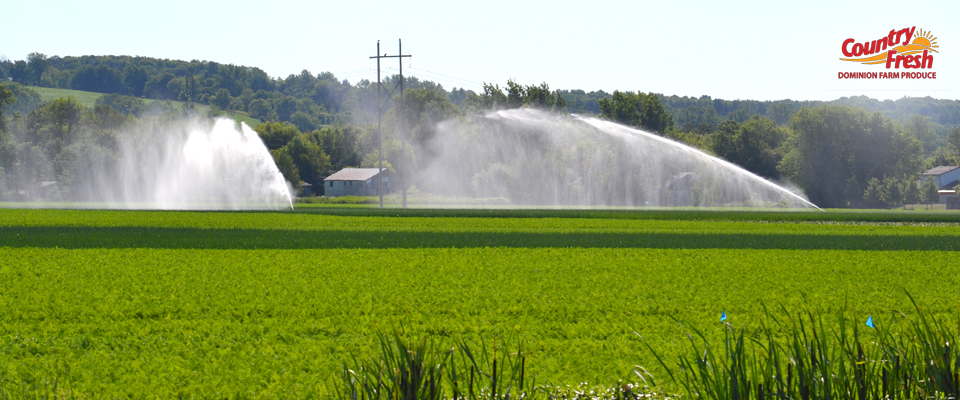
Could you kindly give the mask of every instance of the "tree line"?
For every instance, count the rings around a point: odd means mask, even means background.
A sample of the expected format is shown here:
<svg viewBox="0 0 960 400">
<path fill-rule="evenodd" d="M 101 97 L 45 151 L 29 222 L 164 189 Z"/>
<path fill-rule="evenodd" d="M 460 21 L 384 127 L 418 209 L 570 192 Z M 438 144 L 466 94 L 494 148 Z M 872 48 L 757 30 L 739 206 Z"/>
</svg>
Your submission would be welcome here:
<svg viewBox="0 0 960 400">
<path fill-rule="evenodd" d="M 829 104 L 800 108 L 781 123 L 765 115 L 755 114 L 744 120 L 723 119 L 715 126 L 703 123 L 694 128 L 675 128 L 667 110 L 653 102 L 654 94 L 631 93 L 621 94 L 616 93 L 609 100 L 601 101 L 601 116 L 617 121 L 649 130 L 688 144 L 732 162 L 758 175 L 774 181 L 787 181 L 799 186 L 814 203 L 822 207 L 873 207 L 938 202 L 937 188 L 929 189 L 933 181 L 928 179 L 922 187 L 920 174 L 931 167 L 942 165 L 960 165 L 960 127 L 955 126 L 946 133 L 943 145 L 932 152 L 925 151 L 923 129 L 931 129 L 925 117 L 917 115 L 904 124 L 877 111 L 872 112 L 860 107 Z"/>
<path fill-rule="evenodd" d="M 524 107 L 595 115 L 678 140 L 735 163 L 767 179 L 789 181 L 799 186 L 815 203 L 828 207 L 893 206 L 914 201 L 911 185 L 926 168 L 939 165 L 960 165 L 960 102 L 924 98 L 882 102 L 864 98 L 846 98 L 831 102 L 727 100 L 670 96 L 637 91 L 591 92 L 551 89 L 547 83 L 525 85 L 510 80 L 503 86 L 486 82 L 481 93 L 463 89 L 447 90 L 437 83 L 404 76 L 405 98 L 387 104 L 384 122 L 384 156 L 388 166 L 402 177 L 413 177 L 425 156 L 423 146 L 434 136 L 436 123 L 490 110 Z M 208 104 L 219 109 L 243 112 L 264 121 L 256 128 L 288 181 L 319 185 L 324 177 L 343 167 L 374 166 L 376 159 L 376 84 L 363 79 L 354 85 L 328 72 L 314 75 L 306 71 L 283 78 L 271 78 L 260 69 L 193 60 L 189 62 L 125 56 L 48 57 L 34 52 L 24 61 L 0 61 L 0 76 L 9 82 L 0 86 L 0 160 L 10 194 L 10 182 L 60 181 L 69 188 L 65 148 L 74 153 L 96 149 L 79 143 L 94 143 L 109 152 L 111 139 L 123 127 L 178 113 L 189 113 L 191 103 Z M 38 94 L 25 85 L 74 88 L 105 93 L 90 110 L 67 98 L 43 104 Z M 178 110 L 163 101 L 146 103 L 146 98 L 184 101 L 188 106 Z M 398 75 L 384 79 L 388 87 L 398 84 Z M 24 180 L 22 172 L 30 170 L 33 178 Z M 409 188 L 411 179 L 399 186 Z"/>
<path fill-rule="evenodd" d="M 331 71 L 314 74 L 306 70 L 283 78 L 271 77 L 259 68 L 196 60 L 186 61 L 126 56 L 48 56 L 34 51 L 23 60 L 0 59 L 0 80 L 32 86 L 81 90 L 151 99 L 184 101 L 214 106 L 220 109 L 239 111 L 266 122 L 290 122 L 304 131 L 338 123 L 362 124 L 376 119 L 376 84 L 365 79 L 354 83 L 338 79 Z M 812 108 L 830 104 L 852 106 L 874 111 L 906 124 L 918 115 L 925 117 L 926 127 L 914 133 L 922 135 L 927 154 L 947 147 L 946 133 L 960 123 L 960 101 L 925 98 L 909 98 L 881 101 L 861 96 L 845 98 L 827 102 L 786 100 L 770 101 L 714 99 L 708 96 L 685 97 L 656 94 L 676 129 L 685 133 L 715 130 L 724 121 L 744 122 L 754 115 L 762 115 L 784 126 L 800 108 Z M 551 90 L 545 85 L 523 85 L 509 80 L 504 88 L 485 83 L 482 93 L 462 88 L 448 89 L 437 83 L 408 76 L 404 78 L 405 88 L 438 90 L 452 103 L 465 111 L 480 108 L 477 100 L 492 93 L 487 89 L 501 90 L 506 98 L 492 98 L 495 103 L 517 104 L 519 90 L 527 90 L 538 104 L 547 101 L 545 95 L 552 97 L 552 105 L 562 100 L 560 112 L 600 115 L 600 101 L 614 95 L 603 91 Z M 392 88 L 398 81 L 397 75 L 385 78 L 385 84 Z M 30 112 L 21 103 L 21 112 Z M 538 89 L 544 89 L 544 95 L 538 94 Z"/>
</svg>

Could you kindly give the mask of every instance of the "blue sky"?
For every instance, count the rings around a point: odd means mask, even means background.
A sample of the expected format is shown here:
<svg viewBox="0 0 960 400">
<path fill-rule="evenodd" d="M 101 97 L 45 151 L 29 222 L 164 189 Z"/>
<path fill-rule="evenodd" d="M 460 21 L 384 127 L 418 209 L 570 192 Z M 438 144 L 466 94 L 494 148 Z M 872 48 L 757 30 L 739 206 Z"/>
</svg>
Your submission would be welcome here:
<svg viewBox="0 0 960 400">
<path fill-rule="evenodd" d="M 478 88 L 484 81 L 502 84 L 511 78 L 522 84 L 548 83 L 553 89 L 627 90 L 730 99 L 762 99 L 831 100 L 842 96 L 863 95 L 881 99 L 927 96 L 960 100 L 960 23 L 960 1 L 785 2 L 733 1 L 481 1 L 467 2 L 437 1 L 171 1 L 160 2 L 118 1 L 18 1 L 3 4 L 3 33 L 0 37 L 0 55 L 16 60 L 34 51 L 50 55 L 133 55 L 186 60 L 196 59 L 259 67 L 272 76 L 285 76 L 307 69 L 314 73 L 330 71 L 353 82 L 363 78 L 375 79 L 376 67 L 369 59 L 380 39 L 383 51 L 395 55 L 397 39 L 402 37 L 404 53 L 413 54 L 403 71 L 451 87 Z M 915 26 L 938 37 L 941 53 L 935 55 L 936 80 L 914 81 L 838 80 L 839 71 L 882 71 L 884 66 L 866 66 L 840 61 L 842 40 L 870 41 L 886 35 L 889 30 Z"/>
</svg>

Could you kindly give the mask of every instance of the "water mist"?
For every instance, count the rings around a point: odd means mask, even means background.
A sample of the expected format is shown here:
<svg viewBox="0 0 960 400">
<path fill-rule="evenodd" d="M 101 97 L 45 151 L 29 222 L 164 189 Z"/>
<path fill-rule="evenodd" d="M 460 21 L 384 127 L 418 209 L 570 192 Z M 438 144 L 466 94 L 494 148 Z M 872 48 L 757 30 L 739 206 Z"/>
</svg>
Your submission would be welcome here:
<svg viewBox="0 0 960 400">
<path fill-rule="evenodd" d="M 263 142 L 249 126 L 226 119 L 217 119 L 214 123 L 204 120 L 154 122 L 154 126 L 119 135 L 117 154 L 113 157 L 89 157 L 81 161 L 87 164 L 87 168 L 74 168 L 83 172 L 63 185 L 68 198 L 82 203 L 67 203 L 66 206 L 130 209 L 178 209 L 201 210 L 292 209 L 292 187 L 284 179 Z"/>
<path fill-rule="evenodd" d="M 766 180 L 735 165 L 690 147 L 647 132 L 600 119 L 552 113 L 530 109 L 500 111 L 472 117 L 468 120 L 451 120 L 440 123 L 435 135 L 421 146 L 421 174 L 417 184 L 423 191 L 447 195 L 486 198 L 505 198 L 515 205 L 549 206 L 768 207 L 817 208 L 802 195 Z"/>
</svg>

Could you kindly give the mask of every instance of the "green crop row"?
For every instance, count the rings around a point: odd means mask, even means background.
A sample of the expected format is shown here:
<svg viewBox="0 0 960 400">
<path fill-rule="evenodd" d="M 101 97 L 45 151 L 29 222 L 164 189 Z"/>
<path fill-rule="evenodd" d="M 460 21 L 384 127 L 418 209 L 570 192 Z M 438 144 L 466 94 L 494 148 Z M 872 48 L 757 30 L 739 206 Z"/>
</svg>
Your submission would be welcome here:
<svg viewBox="0 0 960 400">
<path fill-rule="evenodd" d="M 377 351 L 376 333 L 403 324 L 410 332 L 448 340 L 488 340 L 502 333 L 521 338 L 528 352 L 528 372 L 538 383 L 560 385 L 587 381 L 606 385 L 628 377 L 634 365 L 656 366 L 647 344 L 668 357 L 686 352 L 676 318 L 722 334 L 717 317 L 724 310 L 734 325 L 757 330 L 764 303 L 821 308 L 827 317 L 842 308 L 882 320 L 898 309 L 909 313 L 912 307 L 900 288 L 915 294 L 934 316 L 953 313 L 960 290 L 960 267 L 954 253 L 935 251 L 825 251 L 717 249 L 483 248 L 248 250 L 160 249 L 76 249 L 0 247 L 0 386 L 12 393 L 25 385 L 56 385 L 96 397 L 186 396 L 204 397 L 307 397 L 330 393 L 332 380 L 352 357 L 368 357 Z"/>
<path fill-rule="evenodd" d="M 127 227 L 150 228 L 305 230 L 392 231 L 493 232 L 548 232 L 557 233 L 580 232 L 701 232 L 813 234 L 845 234 L 919 235 L 958 234 L 955 223 L 841 223 L 834 221 L 807 221 L 800 223 L 788 219 L 774 223 L 768 220 L 688 220 L 664 219 L 576 218 L 556 217 L 522 218 L 434 216 L 384 216 L 366 215 L 356 216 L 329 214 L 274 212 L 194 212 L 172 211 L 101 211 L 79 210 L 0 210 L 0 227 Z"/>
<path fill-rule="evenodd" d="M 0 214 L 0 237 L 4 238 L 3 245 L 14 247 L 112 248 L 202 248 L 217 249 L 380 248 L 549 247 L 616 248 L 710 248 L 886 250 L 960 250 L 960 230 L 952 223 L 854 223 L 818 222 L 809 223 L 754 221 L 731 221 L 576 218 L 512 218 L 396 216 L 351 216 L 302 213 L 266 213 L 41 210 L 2 210 Z"/>
<path fill-rule="evenodd" d="M 901 211 L 897 212 L 861 212 L 839 211 L 824 212 L 796 211 L 792 212 L 676 211 L 530 210 L 461 210 L 338 208 L 309 208 L 297 211 L 263 212 L 224 212 L 69 210 L 31 209 L 0 209 L 0 226 L 62 226 L 208 228 L 307 229 L 412 229 L 425 225 L 426 229 L 464 230 L 483 229 L 575 231 L 585 229 L 621 230 L 654 229 L 755 229 L 793 230 L 802 234 L 816 233 L 823 229 L 850 229 L 851 225 L 891 232 L 906 229 L 922 233 L 932 226 L 955 227 L 960 223 L 960 212 Z M 749 228 L 762 223 L 780 223 L 770 227 Z"/>
<path fill-rule="evenodd" d="M 820 234 L 802 235 L 760 231 L 755 233 L 682 231 L 678 232 L 641 231 L 637 232 L 576 232 L 568 233 L 540 232 L 472 232 L 361 230 L 302 230 L 127 228 L 16 227 L 0 229 L 5 246 L 25 248 L 151 248 L 234 249 L 321 249 L 328 248 L 377 249 L 400 248 L 474 248 L 497 247 L 528 248 L 635 248 L 662 249 L 700 249 L 891 250 L 960 251 L 960 241 L 954 230 L 926 235 L 881 235 L 868 233 Z"/>
</svg>

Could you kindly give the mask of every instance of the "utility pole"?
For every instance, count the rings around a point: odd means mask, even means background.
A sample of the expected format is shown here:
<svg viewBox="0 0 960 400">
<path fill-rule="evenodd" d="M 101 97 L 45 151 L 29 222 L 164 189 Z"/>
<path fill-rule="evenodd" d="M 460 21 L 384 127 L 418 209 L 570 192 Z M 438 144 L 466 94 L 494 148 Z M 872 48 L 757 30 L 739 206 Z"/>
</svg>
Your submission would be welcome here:
<svg viewBox="0 0 960 400">
<path fill-rule="evenodd" d="M 402 63 L 402 58 L 409 57 L 413 55 L 406 55 L 402 54 L 402 40 L 398 39 L 400 45 L 399 54 L 395 55 L 380 54 L 380 44 L 378 39 L 377 44 L 377 49 L 376 56 L 370 57 L 370 59 L 377 59 L 378 93 L 378 168 L 378 188 L 380 208 L 383 208 L 383 168 L 382 163 L 383 159 L 382 154 L 382 116 L 383 108 L 392 98 L 394 92 L 399 87 L 401 91 L 400 94 L 402 105 L 403 86 Z M 381 80 L 380 58 L 398 58 L 400 65 L 400 83 L 392 89 L 387 97 L 386 102 L 382 101 L 381 91 L 384 90 Z"/>
</svg>

